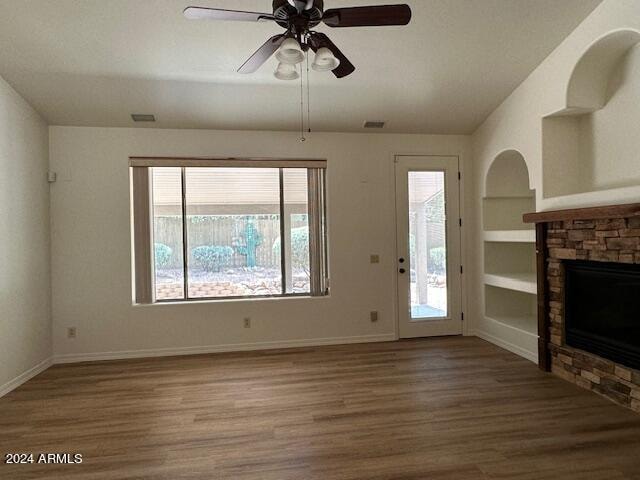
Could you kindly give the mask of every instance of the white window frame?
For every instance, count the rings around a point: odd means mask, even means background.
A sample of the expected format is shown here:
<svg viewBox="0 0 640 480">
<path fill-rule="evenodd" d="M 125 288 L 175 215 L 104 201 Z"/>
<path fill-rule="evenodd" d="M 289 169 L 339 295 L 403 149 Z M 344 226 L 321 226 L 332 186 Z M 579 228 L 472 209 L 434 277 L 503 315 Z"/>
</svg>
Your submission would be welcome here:
<svg viewBox="0 0 640 480">
<path fill-rule="evenodd" d="M 326 296 L 329 292 L 327 250 L 325 160 L 307 159 L 278 160 L 267 159 L 192 158 L 144 157 L 129 157 L 131 194 L 133 269 L 133 303 L 140 304 L 188 302 L 291 297 Z M 281 257 L 282 290 L 280 294 L 258 296 L 208 297 L 189 297 L 188 286 L 188 265 L 186 259 L 187 248 L 186 231 L 185 169 L 190 167 L 207 168 L 231 167 L 236 168 L 279 168 L 280 202 L 280 236 L 282 240 Z M 184 297 L 179 299 L 159 300 L 155 299 L 155 283 L 153 237 L 153 209 L 151 171 L 155 167 L 181 167 L 181 181 L 183 232 Z M 309 256 L 310 268 L 310 293 L 286 293 L 286 250 L 284 212 L 283 173 L 286 168 L 306 168 L 308 181 Z"/>
</svg>

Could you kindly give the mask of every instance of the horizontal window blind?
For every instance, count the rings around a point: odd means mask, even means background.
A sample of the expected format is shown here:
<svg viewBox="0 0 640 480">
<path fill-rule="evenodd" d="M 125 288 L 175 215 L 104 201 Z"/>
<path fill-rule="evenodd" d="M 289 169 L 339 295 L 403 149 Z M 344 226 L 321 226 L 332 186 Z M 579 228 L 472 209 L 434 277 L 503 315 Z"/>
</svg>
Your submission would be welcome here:
<svg viewBox="0 0 640 480">
<path fill-rule="evenodd" d="M 239 158 L 200 158 L 178 157 L 130 157 L 129 164 L 132 167 L 231 167 L 238 168 L 242 167 L 253 168 L 326 168 L 327 161 L 322 159 L 261 159 Z"/>
</svg>

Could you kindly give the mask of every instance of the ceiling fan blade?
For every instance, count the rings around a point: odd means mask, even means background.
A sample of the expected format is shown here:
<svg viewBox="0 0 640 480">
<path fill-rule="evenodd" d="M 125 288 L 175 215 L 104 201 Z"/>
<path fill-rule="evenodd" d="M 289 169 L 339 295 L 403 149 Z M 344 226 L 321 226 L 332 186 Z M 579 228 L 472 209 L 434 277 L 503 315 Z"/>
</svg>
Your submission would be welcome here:
<svg viewBox="0 0 640 480">
<path fill-rule="evenodd" d="M 238 69 L 238 73 L 248 74 L 256 71 L 276 52 L 285 39 L 287 35 L 281 34 L 272 37 L 268 40 Z"/>
<path fill-rule="evenodd" d="M 410 7 L 404 3 L 397 5 L 387 5 L 343 8 L 329 9 L 324 12 L 323 22 L 330 27 L 352 27 L 375 26 L 406 25 L 410 22 L 412 14 Z"/>
<path fill-rule="evenodd" d="M 338 78 L 342 78 L 347 76 L 354 72 L 356 68 L 326 35 L 322 33 L 314 32 L 309 38 L 309 45 L 315 53 L 319 48 L 324 47 L 328 48 L 340 62 L 339 66 L 331 72 Z"/>
<path fill-rule="evenodd" d="M 201 7 L 189 6 L 182 11 L 186 19 L 201 19 L 231 21 L 254 21 L 252 22 L 275 20 L 273 14 L 254 12 L 240 11 Z"/>
</svg>

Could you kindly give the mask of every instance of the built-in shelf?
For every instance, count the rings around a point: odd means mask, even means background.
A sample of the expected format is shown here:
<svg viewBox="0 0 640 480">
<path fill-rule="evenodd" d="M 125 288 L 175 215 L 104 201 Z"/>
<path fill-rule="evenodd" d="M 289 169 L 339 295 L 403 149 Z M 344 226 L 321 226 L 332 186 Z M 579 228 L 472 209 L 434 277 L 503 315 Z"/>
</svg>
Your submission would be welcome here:
<svg viewBox="0 0 640 480">
<path fill-rule="evenodd" d="M 532 194 L 528 194 L 524 195 L 510 195 L 492 196 L 488 195 L 484 197 L 483 196 L 483 200 L 518 200 L 535 201 L 535 196 Z"/>
<path fill-rule="evenodd" d="M 525 196 L 488 196 L 483 198 L 483 222 L 485 231 L 525 230 L 530 229 L 530 226 L 522 222 L 522 213 L 535 211 L 535 197 L 528 195 Z"/>
<path fill-rule="evenodd" d="M 533 361 L 537 361 L 537 285 L 536 274 L 535 231 L 531 225 L 523 222 L 523 214 L 536 211 L 536 192 L 530 188 L 529 174 L 526 162 L 520 153 L 514 150 L 508 150 L 497 156 L 488 171 L 485 180 L 485 195 L 482 201 L 483 220 L 484 312 L 483 322 L 476 328 L 476 335 Z"/>
<path fill-rule="evenodd" d="M 487 283 L 503 288 L 507 288 L 530 293 L 536 293 L 535 278 L 535 242 L 508 242 L 485 242 L 484 247 L 484 274 L 498 278 L 490 278 Z M 531 278 L 533 285 L 528 283 Z"/>
<path fill-rule="evenodd" d="M 536 275 L 534 272 L 526 273 L 507 273 L 495 274 L 485 273 L 484 278 L 484 284 L 492 286 L 536 295 L 537 291 Z"/>
<path fill-rule="evenodd" d="M 513 242 L 520 243 L 518 242 L 535 243 L 535 230 L 502 230 L 484 231 L 484 240 L 487 242 Z"/>
</svg>

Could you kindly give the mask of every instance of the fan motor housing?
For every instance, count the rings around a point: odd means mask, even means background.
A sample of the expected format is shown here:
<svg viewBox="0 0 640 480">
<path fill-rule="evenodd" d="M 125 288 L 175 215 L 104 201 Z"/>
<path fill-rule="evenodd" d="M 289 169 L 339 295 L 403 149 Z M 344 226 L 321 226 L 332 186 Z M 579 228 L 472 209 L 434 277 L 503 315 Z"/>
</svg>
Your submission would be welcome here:
<svg viewBox="0 0 640 480">
<path fill-rule="evenodd" d="M 278 24 L 284 28 L 289 29 L 293 27 L 296 30 L 307 30 L 317 25 L 321 22 L 323 14 L 323 0 L 314 0 L 313 4 L 310 8 L 299 13 L 297 9 L 287 0 L 273 0 L 273 14 Z"/>
</svg>

